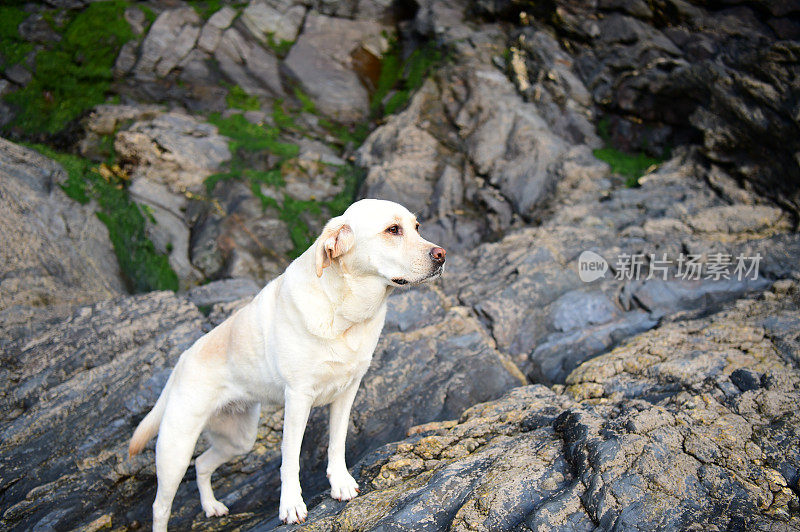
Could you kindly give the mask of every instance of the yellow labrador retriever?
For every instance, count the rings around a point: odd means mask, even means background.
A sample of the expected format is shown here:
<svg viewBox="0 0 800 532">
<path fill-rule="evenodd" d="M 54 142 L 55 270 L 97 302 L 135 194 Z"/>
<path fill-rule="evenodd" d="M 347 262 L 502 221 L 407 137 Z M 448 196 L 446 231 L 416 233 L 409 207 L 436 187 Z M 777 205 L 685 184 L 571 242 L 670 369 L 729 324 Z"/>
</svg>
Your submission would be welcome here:
<svg viewBox="0 0 800 532">
<path fill-rule="evenodd" d="M 197 482 L 202 506 L 208 517 L 225 515 L 229 510 L 213 496 L 210 478 L 215 469 L 236 455 L 248 452 L 255 442 L 261 402 L 285 404 L 282 448 L 280 518 L 287 523 L 303 522 L 307 515 L 299 480 L 299 458 L 301 442 L 311 407 L 331 404 L 327 471 L 333 499 L 350 500 L 360 491 L 345 463 L 345 441 L 351 407 L 363 375 L 367 370 L 384 323 L 388 296 L 394 287 L 421 283 L 441 275 L 445 261 L 445 250 L 421 238 L 414 215 L 397 203 L 366 198 L 351 205 L 344 214 L 329 221 L 315 243 L 243 308 L 200 339 L 182 354 L 156 403 L 134 432 L 129 448 L 130 456 L 137 454 L 156 433 L 157 494 L 153 506 L 153 530 L 166 531 L 173 498 L 189 464 L 198 437 L 204 429 L 212 446 L 196 459 Z"/>
</svg>

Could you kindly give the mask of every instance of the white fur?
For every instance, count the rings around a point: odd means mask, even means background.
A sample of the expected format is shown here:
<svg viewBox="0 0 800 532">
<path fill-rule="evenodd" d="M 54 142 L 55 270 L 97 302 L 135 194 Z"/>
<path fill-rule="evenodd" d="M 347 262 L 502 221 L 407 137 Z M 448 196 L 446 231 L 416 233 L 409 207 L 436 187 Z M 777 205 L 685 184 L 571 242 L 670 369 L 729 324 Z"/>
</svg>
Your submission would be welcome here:
<svg viewBox="0 0 800 532">
<path fill-rule="evenodd" d="M 399 204 L 377 200 L 363 200 L 352 204 L 342 216 L 330 220 L 313 246 L 291 264 L 283 274 L 268 284 L 250 303 L 200 339 L 181 356 L 156 405 L 135 431 L 129 451 L 134 455 L 157 430 L 156 459 L 158 489 L 153 508 L 153 530 L 166 531 L 173 498 L 190 460 L 198 437 L 204 429 L 212 446 L 195 460 L 202 507 L 208 517 L 228 514 L 228 509 L 213 496 L 210 479 L 213 470 L 236 455 L 248 452 L 255 441 L 261 402 L 285 404 L 285 413 L 282 448 L 280 518 L 288 523 L 303 522 L 307 515 L 299 481 L 299 448 L 311 407 L 330 404 L 330 434 L 327 469 L 332 497 L 345 501 L 357 496 L 358 486 L 345 465 L 345 441 L 351 407 L 361 380 L 367 370 L 384 323 L 387 297 L 398 279 L 414 285 L 437 276 L 442 271 L 429 254 L 434 246 L 418 235 L 415 217 Z M 386 228 L 398 224 L 403 236 L 388 234 Z"/>
</svg>

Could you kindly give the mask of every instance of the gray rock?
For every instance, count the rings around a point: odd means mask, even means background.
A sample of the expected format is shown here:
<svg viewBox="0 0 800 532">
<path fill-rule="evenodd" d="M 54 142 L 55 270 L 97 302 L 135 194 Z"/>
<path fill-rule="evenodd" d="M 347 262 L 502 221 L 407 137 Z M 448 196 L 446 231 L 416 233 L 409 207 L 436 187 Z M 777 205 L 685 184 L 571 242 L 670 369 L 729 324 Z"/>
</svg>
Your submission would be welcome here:
<svg viewBox="0 0 800 532">
<path fill-rule="evenodd" d="M 592 156 L 590 148 L 601 145 L 588 118 L 591 114 L 591 96 L 567 61 L 569 57 L 552 37 L 541 32 L 520 37 L 519 42 L 537 52 L 537 77 L 513 82 L 494 66 L 499 55 L 507 51 L 507 38 L 496 26 L 486 25 L 464 37 L 452 18 L 442 25 L 443 39 L 451 39 L 454 44 L 449 63 L 424 83 L 406 108 L 373 132 L 357 153 L 357 162 L 368 170 L 361 195 L 391 199 L 409 205 L 433 231 L 433 235 L 448 249 L 470 249 L 477 241 L 494 240 L 523 222 L 540 219 L 560 180 L 604 177 L 608 168 Z M 527 75 L 523 60 L 522 73 Z M 516 76 L 514 68 L 508 74 Z"/>
<path fill-rule="evenodd" d="M 325 163 L 304 158 L 298 158 L 293 164 L 283 166 L 283 177 L 285 184 L 283 192 L 296 199 L 303 201 L 313 200 L 318 201 L 329 201 L 338 195 L 344 188 L 345 184 L 343 179 L 337 178 L 337 168 Z M 273 195 L 279 195 L 276 190 Z"/>
<path fill-rule="evenodd" d="M 240 300 L 244 298 L 251 299 L 263 288 L 250 279 L 240 278 L 238 279 L 225 279 L 194 287 L 187 291 L 185 295 L 190 301 L 199 307 L 214 305 L 221 303 L 228 303 Z"/>
<path fill-rule="evenodd" d="M 11 81 L 19 85 L 26 85 L 33 79 L 33 74 L 21 64 L 15 64 L 5 69 L 3 74 Z"/>
<path fill-rule="evenodd" d="M 423 113 L 431 101 L 438 98 L 438 91 L 433 83 L 427 82 L 414 96 L 408 108 L 394 117 L 385 125 L 376 129 L 357 152 L 357 163 L 367 169 L 367 176 L 363 187 L 362 196 L 380 198 L 398 202 L 404 205 L 413 212 L 424 213 L 428 210 L 433 186 L 441 171 L 441 159 L 447 157 L 449 150 L 433 135 L 419 125 L 427 118 Z"/>
<path fill-rule="evenodd" d="M 534 106 L 523 102 L 508 79 L 498 72 L 478 71 L 470 81 L 471 98 L 460 111 L 457 124 L 461 129 L 470 132 L 464 136 L 477 172 L 486 177 L 490 184 L 496 186 L 520 214 L 529 218 L 535 208 L 542 206 L 555 187 L 555 174 L 552 168 L 567 148 L 566 141 L 554 134 Z"/>
<path fill-rule="evenodd" d="M 126 21 L 130 24 L 131 28 L 136 35 L 141 35 L 145 29 L 145 25 L 147 22 L 146 16 L 144 12 L 136 7 L 131 6 L 125 9 L 124 16 Z"/>
<path fill-rule="evenodd" d="M 200 18 L 191 6 L 163 11 L 153 23 L 141 46 L 138 62 L 134 72 L 137 78 L 151 79 L 155 76 L 164 77 L 185 57 L 194 46 L 200 33 Z"/>
<path fill-rule="evenodd" d="M 287 3 L 277 8 L 270 5 L 265 0 L 254 0 L 243 10 L 241 17 L 243 23 L 256 39 L 265 44 L 271 39 L 277 44 L 283 41 L 295 41 L 303 21 L 306 11 L 304 6 Z"/>
<path fill-rule="evenodd" d="M 138 57 L 137 58 L 138 43 L 135 41 L 128 41 L 122 46 L 115 62 L 113 71 L 115 77 L 120 78 L 128 74 L 135 67 Z"/>
<path fill-rule="evenodd" d="M 153 105 L 126 105 L 102 104 L 95 107 L 81 122 L 85 134 L 78 144 L 79 151 L 82 156 L 97 161 L 104 161 L 111 155 L 108 151 L 107 137 L 115 135 L 119 129 L 136 121 L 152 119 L 162 113 L 161 107 Z"/>
<path fill-rule="evenodd" d="M 558 35 L 565 35 L 580 77 L 589 89 L 595 104 L 607 114 L 611 137 L 617 147 L 633 152 L 643 150 L 658 155 L 670 146 L 695 141 L 699 131 L 706 156 L 732 169 L 733 173 L 764 194 L 797 210 L 800 169 L 795 156 L 800 150 L 797 122 L 787 95 L 796 89 L 793 79 L 797 71 L 797 30 L 784 9 L 795 9 L 781 3 L 742 3 L 735 5 L 684 1 L 670 3 L 674 12 L 655 23 L 650 21 L 649 8 L 640 2 L 612 0 L 594 3 L 558 2 L 559 16 L 548 19 Z M 773 18 L 767 5 L 781 6 L 779 19 Z M 529 56 L 534 58 L 537 49 L 530 47 Z M 590 25 L 596 26 L 596 33 L 587 30 Z M 529 69 L 529 76 L 535 76 L 535 69 Z"/>
<path fill-rule="evenodd" d="M 319 111 L 328 116 L 344 122 L 356 122 L 367 116 L 369 103 L 369 95 L 353 68 L 351 54 L 357 47 L 362 46 L 379 58 L 386 46 L 381 34 L 386 28 L 377 23 L 363 20 L 354 21 L 310 13 L 306 17 L 303 31 L 292 48 L 284 63 L 287 75 L 294 79 L 311 98 Z"/>
<path fill-rule="evenodd" d="M 192 263 L 208 278 L 231 277 L 249 277 L 261 283 L 280 274 L 288 264 L 287 254 L 293 248 L 287 224 L 278 217 L 278 212 L 272 208 L 264 209 L 260 199 L 255 196 L 249 185 L 237 180 L 226 180 L 217 184 L 214 192 L 215 202 L 195 202 L 191 208 L 190 218 L 194 219 L 191 248 Z"/>
<path fill-rule="evenodd" d="M 209 53 L 213 53 L 220 41 L 222 35 L 222 31 L 226 29 L 230 26 L 237 14 L 235 10 L 226 5 L 212 15 L 203 27 L 197 42 L 197 47 Z"/>
<path fill-rule="evenodd" d="M 59 186 L 67 180 L 66 173 L 60 165 L 30 149 L 0 139 L 0 208 L 4 228 L 0 235 L 0 311 L 16 306 L 42 307 L 47 305 L 88 303 L 115 296 L 126 292 L 106 228 L 95 216 L 91 205 L 81 205 L 66 196 Z"/>
<path fill-rule="evenodd" d="M 146 468 L 144 464 L 127 461 L 125 447 L 131 429 L 156 399 L 179 353 L 200 336 L 202 316 L 194 306 L 169 292 L 155 292 L 141 296 L 112 299 L 97 305 L 77 308 L 65 319 L 48 327 L 43 322 L 29 339 L 19 338 L 3 349 L 3 365 L 14 379 L 2 378 L 2 457 L 0 461 L 4 488 L 4 510 L 0 518 L 3 528 L 19 526 L 30 528 L 43 521 L 55 528 L 72 528 L 68 523 L 90 523 L 104 515 L 114 515 L 114 522 L 129 504 L 127 495 L 110 502 L 108 486 L 119 482 L 132 488 L 131 475 Z M 65 484 L 78 485 L 89 473 L 92 479 L 80 492 L 56 488 Z M 50 435 L 54 425 L 62 427 L 60 438 L 53 439 Z M 32 489 L 40 495 L 26 500 Z"/>
<path fill-rule="evenodd" d="M 216 126 L 200 122 L 187 114 L 175 112 L 168 112 L 149 120 L 139 121 L 117 134 L 114 145 L 116 151 L 123 161 L 131 165 L 131 175 L 133 179 L 145 177 L 153 181 L 166 184 L 172 192 L 182 193 L 186 190 L 199 187 L 204 179 L 219 169 L 222 164 L 231 158 L 227 138 L 218 135 Z"/>
<path fill-rule="evenodd" d="M 50 25 L 40 13 L 34 13 L 24 20 L 17 28 L 18 33 L 21 38 L 26 41 L 41 43 L 55 42 L 60 41 L 61 36 L 53 30 Z"/>
<path fill-rule="evenodd" d="M 278 66 L 277 58 L 257 44 L 248 40 L 235 28 L 229 28 L 223 33 L 214 55 L 225 75 L 249 94 L 260 96 L 283 94 Z"/>
<path fill-rule="evenodd" d="M 500 349 L 510 354 L 521 369 L 535 380 L 560 383 L 578 363 L 613 348 L 626 337 L 656 325 L 661 318 L 684 312 L 710 312 L 732 299 L 763 290 L 770 284 L 769 271 L 762 266 L 755 278 L 734 275 L 734 264 L 726 270 L 728 278 L 709 278 L 706 269 L 698 280 L 676 278 L 678 257 L 682 253 L 696 254 L 704 265 L 717 253 L 728 257 L 735 264 L 736 258 L 762 256 L 761 265 L 771 264 L 778 276 L 792 275 L 788 264 L 781 265 L 779 256 L 793 254 L 794 239 L 784 240 L 788 229 L 782 216 L 769 209 L 723 201 L 702 181 L 688 176 L 704 173 L 691 159 L 673 159 L 643 181 L 641 188 L 609 190 L 610 182 L 583 179 L 580 172 L 571 172 L 561 183 L 552 204 L 555 212 L 541 227 L 523 229 L 492 244 L 483 244 L 463 257 L 454 257 L 444 280 L 445 293 L 475 310 L 485 320 Z M 606 259 L 610 269 L 604 278 L 586 284 L 577 276 L 579 254 L 590 249 Z M 723 232 L 700 230 L 712 226 L 680 222 L 706 219 L 705 213 L 726 212 L 729 207 L 732 213 L 741 208 L 743 215 L 737 224 L 722 222 Z M 649 257 L 638 275 L 621 276 L 620 256 L 627 253 Z M 669 273 L 666 280 L 656 275 L 648 280 L 650 253 L 658 260 L 666 253 Z M 726 220 L 718 213 L 713 220 Z M 727 243 L 720 242 L 723 233 Z"/>
<path fill-rule="evenodd" d="M 188 201 L 184 195 L 171 192 L 166 185 L 152 181 L 141 176 L 133 180 L 128 190 L 131 198 L 143 208 L 147 235 L 157 251 L 168 256 L 170 266 L 177 274 L 183 289 L 203 280 L 201 272 L 192 265 L 189 258 L 190 236 L 190 229 L 185 223 L 184 214 Z"/>
</svg>

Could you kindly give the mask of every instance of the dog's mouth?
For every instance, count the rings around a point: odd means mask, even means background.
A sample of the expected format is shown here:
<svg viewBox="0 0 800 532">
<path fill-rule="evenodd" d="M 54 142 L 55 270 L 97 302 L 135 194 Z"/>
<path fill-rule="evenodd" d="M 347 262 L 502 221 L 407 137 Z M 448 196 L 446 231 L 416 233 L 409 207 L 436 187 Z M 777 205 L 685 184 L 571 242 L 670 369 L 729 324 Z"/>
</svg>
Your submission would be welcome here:
<svg viewBox="0 0 800 532">
<path fill-rule="evenodd" d="M 399 286 L 412 285 L 418 285 L 435 278 L 441 275 L 443 271 L 443 266 L 439 266 L 427 276 L 421 279 L 414 281 L 410 281 L 406 279 L 402 278 L 392 278 L 391 280 L 394 284 Z"/>
</svg>

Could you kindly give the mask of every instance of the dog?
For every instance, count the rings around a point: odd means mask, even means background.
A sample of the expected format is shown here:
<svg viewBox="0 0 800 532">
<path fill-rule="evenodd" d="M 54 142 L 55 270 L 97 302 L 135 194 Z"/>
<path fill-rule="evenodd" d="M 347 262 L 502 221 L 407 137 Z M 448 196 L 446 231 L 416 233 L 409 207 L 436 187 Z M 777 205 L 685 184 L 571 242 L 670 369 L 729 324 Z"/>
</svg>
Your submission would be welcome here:
<svg viewBox="0 0 800 532">
<path fill-rule="evenodd" d="M 285 405 L 283 432 L 279 518 L 286 523 L 304 522 L 307 514 L 299 480 L 299 458 L 301 443 L 311 407 L 331 404 L 327 471 L 333 499 L 350 500 L 360 492 L 345 463 L 345 443 L 351 407 L 361 380 L 369 366 L 385 320 L 388 297 L 395 287 L 417 285 L 442 275 L 447 251 L 421 237 L 416 217 L 401 205 L 384 200 L 366 199 L 353 203 L 342 215 L 329 220 L 314 244 L 257 294 L 253 300 L 197 341 L 181 355 L 155 405 L 137 427 L 128 446 L 131 457 L 137 454 L 156 433 L 157 492 L 153 506 L 153 531 L 166 532 L 174 496 L 190 462 L 198 438 L 203 430 L 212 445 L 195 462 L 202 508 L 208 517 L 226 515 L 229 509 L 214 497 L 210 478 L 215 469 L 233 457 L 249 452 L 255 442 L 261 404 L 267 402 Z"/>
</svg>

